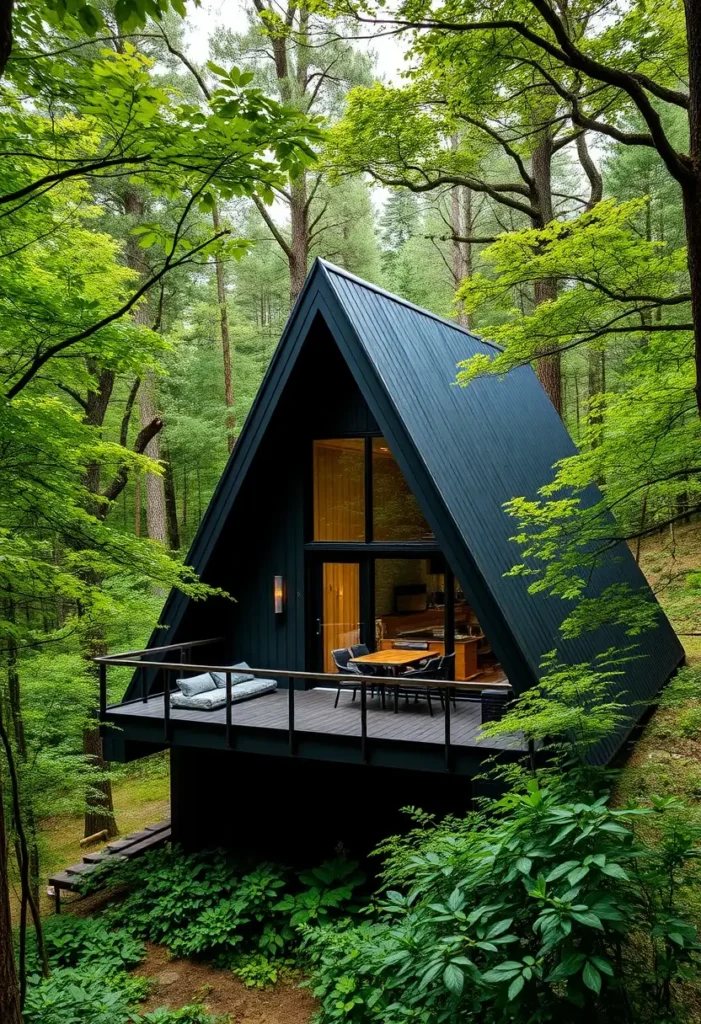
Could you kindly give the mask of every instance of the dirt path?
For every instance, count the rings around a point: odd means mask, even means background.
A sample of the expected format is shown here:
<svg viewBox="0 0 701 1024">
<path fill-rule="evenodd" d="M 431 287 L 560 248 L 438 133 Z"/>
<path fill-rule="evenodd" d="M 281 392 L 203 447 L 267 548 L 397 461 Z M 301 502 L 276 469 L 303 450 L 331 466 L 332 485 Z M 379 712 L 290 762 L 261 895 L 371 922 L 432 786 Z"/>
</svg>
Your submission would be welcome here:
<svg viewBox="0 0 701 1024">
<path fill-rule="evenodd" d="M 162 1005 L 174 1010 L 193 1003 L 201 1003 L 214 1015 L 230 1015 L 233 1024 L 308 1024 L 315 1009 L 315 1002 L 308 990 L 298 988 L 295 983 L 282 983 L 264 990 L 248 989 L 229 972 L 189 960 L 170 960 L 165 948 L 148 944 L 147 957 L 135 973 L 154 979 L 155 983 L 143 1009 L 148 1012 Z"/>
</svg>

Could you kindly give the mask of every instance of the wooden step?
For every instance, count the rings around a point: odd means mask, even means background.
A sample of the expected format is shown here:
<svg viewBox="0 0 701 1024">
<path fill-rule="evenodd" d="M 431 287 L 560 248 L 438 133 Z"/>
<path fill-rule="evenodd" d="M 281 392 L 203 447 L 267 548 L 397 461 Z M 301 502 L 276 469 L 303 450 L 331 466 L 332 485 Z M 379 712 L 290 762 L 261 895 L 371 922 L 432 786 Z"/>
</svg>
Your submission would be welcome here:
<svg viewBox="0 0 701 1024">
<path fill-rule="evenodd" d="M 146 832 L 157 832 L 172 828 L 171 827 L 171 818 L 166 818 L 159 822 L 152 825 L 146 826 Z"/>
<path fill-rule="evenodd" d="M 155 834 L 129 848 L 129 851 L 124 851 L 123 856 L 128 859 L 133 855 L 137 855 L 168 841 L 171 836 L 171 828 L 167 829 Z"/>
<path fill-rule="evenodd" d="M 78 863 L 80 864 L 73 865 L 66 868 L 66 872 L 70 875 L 79 875 L 93 869 L 94 865 L 87 863 Z"/>
</svg>

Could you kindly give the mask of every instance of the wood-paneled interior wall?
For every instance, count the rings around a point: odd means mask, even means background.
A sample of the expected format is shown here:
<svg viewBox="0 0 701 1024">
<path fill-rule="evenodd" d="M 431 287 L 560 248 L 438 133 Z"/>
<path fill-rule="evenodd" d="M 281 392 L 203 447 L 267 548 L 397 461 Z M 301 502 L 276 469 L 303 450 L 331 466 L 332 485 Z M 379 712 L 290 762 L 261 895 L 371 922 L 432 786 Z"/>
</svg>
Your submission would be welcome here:
<svg viewBox="0 0 701 1024">
<path fill-rule="evenodd" d="M 314 463 L 313 467 L 314 489 L 314 541 L 365 541 L 364 476 L 364 442 L 360 439 L 314 441 Z"/>
<path fill-rule="evenodd" d="M 359 642 L 360 631 L 359 612 L 359 565 L 355 563 L 329 563 L 323 563 L 322 583 L 323 591 L 323 608 L 322 631 L 324 658 L 324 672 L 332 672 L 336 669 L 330 652 L 335 649 L 346 648 Z"/>
</svg>

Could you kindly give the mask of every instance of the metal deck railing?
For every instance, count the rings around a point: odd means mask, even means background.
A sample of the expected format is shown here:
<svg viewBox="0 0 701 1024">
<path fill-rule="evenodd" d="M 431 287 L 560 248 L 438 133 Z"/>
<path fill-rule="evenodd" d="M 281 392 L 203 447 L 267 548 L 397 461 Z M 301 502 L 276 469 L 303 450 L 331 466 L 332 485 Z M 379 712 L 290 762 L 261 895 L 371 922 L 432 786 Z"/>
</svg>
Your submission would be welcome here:
<svg viewBox="0 0 701 1024">
<path fill-rule="evenodd" d="M 141 669 L 141 695 L 124 702 L 120 706 L 141 701 L 147 703 L 150 697 L 146 681 L 147 669 L 164 673 L 163 704 L 164 742 L 169 745 L 172 741 L 172 726 L 170 700 L 173 673 L 192 672 L 216 672 L 224 674 L 226 681 L 225 725 L 227 746 L 233 746 L 232 705 L 232 687 L 231 676 L 237 671 L 230 665 L 195 663 L 189 660 L 192 648 L 222 642 L 220 637 L 95 657 L 99 670 L 99 718 L 102 725 L 107 722 L 107 669 L 111 666 L 128 666 Z M 511 691 L 509 682 L 463 681 L 421 678 L 412 688 L 435 688 L 443 692 L 444 738 L 445 767 L 447 771 L 451 771 L 451 699 L 458 695 L 464 698 L 479 694 L 485 689 Z M 257 677 L 289 680 L 288 693 L 288 733 L 289 755 L 295 756 L 295 680 L 310 681 L 335 690 L 339 685 L 339 679 L 346 682 L 346 677 L 333 673 L 281 669 L 247 668 L 247 672 Z M 385 687 L 391 690 L 402 687 L 402 676 L 358 675 L 354 674 L 347 677 L 348 685 L 360 689 L 361 745 L 361 762 L 367 763 L 367 689 Z M 178 661 L 145 661 L 148 656 L 161 655 L 169 652 L 178 652 Z M 410 676 L 405 678 L 406 685 L 411 686 Z"/>
</svg>

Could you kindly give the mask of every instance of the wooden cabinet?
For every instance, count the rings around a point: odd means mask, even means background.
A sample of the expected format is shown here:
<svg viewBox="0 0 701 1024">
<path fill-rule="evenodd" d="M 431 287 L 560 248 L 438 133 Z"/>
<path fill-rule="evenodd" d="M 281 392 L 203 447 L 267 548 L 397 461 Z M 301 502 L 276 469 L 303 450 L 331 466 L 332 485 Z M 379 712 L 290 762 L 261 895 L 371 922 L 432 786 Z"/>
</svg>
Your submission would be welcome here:
<svg viewBox="0 0 701 1024">
<path fill-rule="evenodd" d="M 478 672 L 477 654 L 478 638 L 466 640 L 455 640 L 455 680 L 461 680 L 468 679 Z M 443 642 L 435 640 L 427 640 L 426 654 L 437 653 L 444 654 L 445 646 Z M 379 642 L 378 649 L 383 650 L 393 649 L 401 640 L 384 639 Z"/>
</svg>

